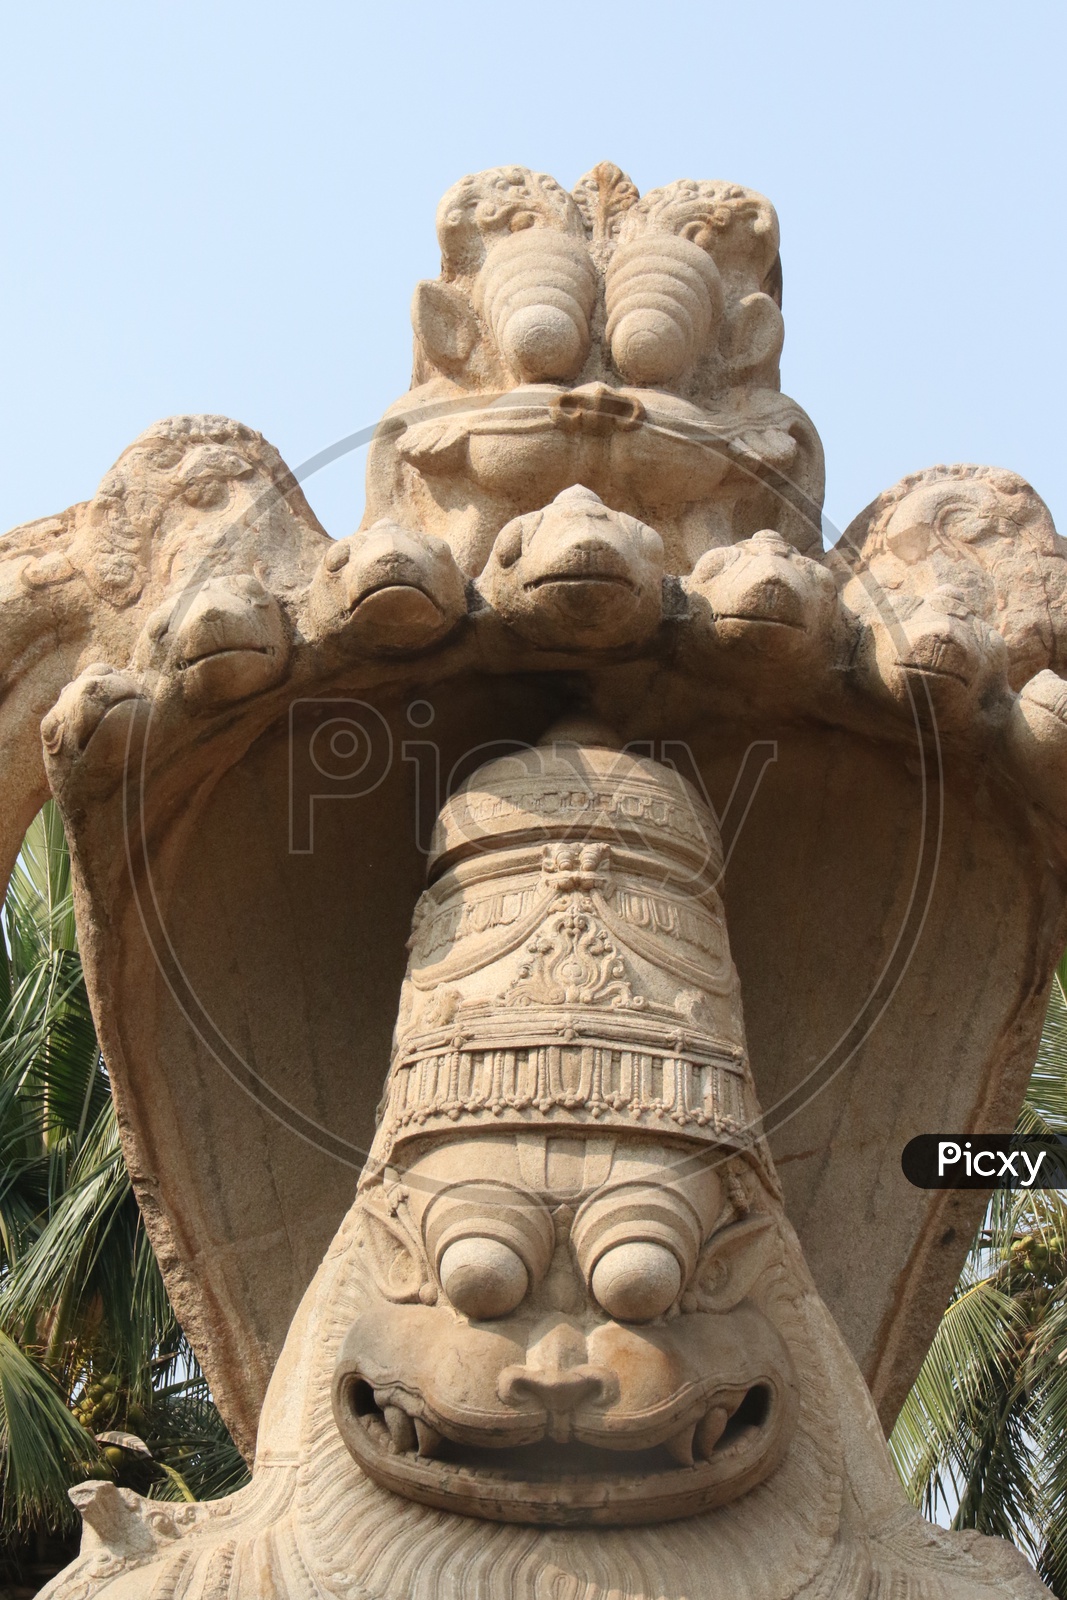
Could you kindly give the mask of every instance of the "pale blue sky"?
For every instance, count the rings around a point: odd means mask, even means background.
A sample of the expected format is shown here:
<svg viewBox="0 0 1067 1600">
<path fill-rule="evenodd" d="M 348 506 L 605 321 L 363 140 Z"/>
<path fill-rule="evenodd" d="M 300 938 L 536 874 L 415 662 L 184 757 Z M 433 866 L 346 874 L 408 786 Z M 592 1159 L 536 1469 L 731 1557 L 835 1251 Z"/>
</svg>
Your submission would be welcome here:
<svg viewBox="0 0 1067 1600">
<path fill-rule="evenodd" d="M 1028 475 L 1067 528 L 1063 401 L 1064 85 L 1067 12 L 1062 4 L 787 4 L 566 3 L 372 6 L 239 0 L 5 7 L 3 208 L 9 240 L 2 271 L 6 354 L 2 526 L 51 512 L 88 495 L 121 449 L 148 423 L 171 412 L 226 412 L 264 431 L 293 466 L 374 419 L 409 383 L 409 302 L 415 280 L 437 273 L 433 212 L 441 193 L 464 172 L 513 161 L 548 171 L 568 186 L 600 159 L 616 160 L 643 189 L 683 176 L 729 178 L 766 192 L 782 218 L 786 329 L 783 387 L 810 412 L 827 446 L 829 518 L 839 527 L 903 473 L 943 460 L 993 461 Z M 352 530 L 362 510 L 362 458 L 348 457 L 305 483 L 311 502 L 334 535 Z"/>
</svg>

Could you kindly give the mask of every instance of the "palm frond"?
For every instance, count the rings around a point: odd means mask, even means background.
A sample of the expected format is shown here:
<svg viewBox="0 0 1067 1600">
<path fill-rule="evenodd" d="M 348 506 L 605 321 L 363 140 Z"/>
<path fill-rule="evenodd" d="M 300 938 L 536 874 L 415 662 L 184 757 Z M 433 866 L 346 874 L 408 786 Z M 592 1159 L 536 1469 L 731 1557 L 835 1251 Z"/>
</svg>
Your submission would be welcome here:
<svg viewBox="0 0 1067 1600">
<path fill-rule="evenodd" d="M 1025 1327 L 1024 1317 L 1012 1297 L 988 1279 L 962 1287 L 946 1311 L 919 1375 L 904 1404 L 889 1442 L 907 1492 L 932 1517 L 958 1503 L 964 1487 L 966 1453 L 979 1445 L 991 1413 L 1001 1410 L 1004 1392 L 1011 1389 L 1014 1352 Z"/>
<path fill-rule="evenodd" d="M 86 1475 L 87 1466 L 99 1458 L 95 1441 L 74 1419 L 60 1390 L 5 1332 L 0 1331 L 0 1462 L 2 1466 L 2 1511 L 5 1524 L 23 1525 L 35 1519 L 48 1518 L 74 1522 L 73 1509 L 66 1511 L 68 1486 Z"/>
<path fill-rule="evenodd" d="M 1048 1132 L 1067 1133 L 1067 954 L 1059 963 L 1053 979 L 1048 1009 L 1033 1073 L 1026 1097 L 1026 1109 L 1039 1117 Z"/>
<path fill-rule="evenodd" d="M 50 804 L 29 831 L 3 910 L 0 958 L 0 1549 L 10 1549 L 20 1526 L 39 1517 L 58 1529 L 75 1521 L 65 1488 L 89 1469 L 154 1494 L 204 1497 L 229 1492 L 247 1479 L 247 1468 L 231 1442 L 171 1306 L 124 1166 L 107 1070 L 101 1058 L 76 945 L 69 863 L 58 814 Z M 155 1458 L 111 1466 L 99 1455 L 92 1434 L 115 1429 L 140 1434 Z"/>
<path fill-rule="evenodd" d="M 163 1499 L 183 1498 L 186 1490 L 199 1500 L 212 1499 L 234 1492 L 249 1481 L 249 1468 L 230 1437 L 212 1401 L 208 1385 L 196 1367 L 188 1380 L 173 1386 L 169 1392 L 166 1411 L 167 1427 L 154 1436 L 154 1454 L 160 1465 L 169 1470 L 167 1478 L 153 1486 L 153 1497 Z M 181 1481 L 176 1483 L 170 1473 L 177 1474 Z"/>
<path fill-rule="evenodd" d="M 19 975 L 44 955 L 56 951 L 77 949 L 69 855 L 58 811 L 53 801 L 48 801 L 31 825 L 12 875 L 4 907 L 4 928 L 12 969 Z"/>
<path fill-rule="evenodd" d="M 51 1362 L 78 1362 L 85 1341 L 77 1331 L 88 1315 L 108 1328 L 112 1363 L 129 1376 L 145 1367 L 163 1333 L 178 1327 L 166 1300 L 165 1328 L 154 1323 L 148 1327 L 136 1314 L 139 1249 L 144 1231 L 122 1155 L 113 1105 L 107 1100 L 70 1165 L 66 1189 L 53 1203 L 47 1221 L 13 1264 L 0 1294 L 0 1325 L 24 1339 L 46 1344 Z"/>
<path fill-rule="evenodd" d="M 1040 1491 L 1043 1505 L 1041 1522 L 1043 1535 L 1036 1563 L 1043 1578 L 1057 1596 L 1067 1594 L 1067 1269 L 1063 1245 L 1067 1237 L 1067 1228 L 1060 1235 L 1060 1284 L 1043 1319 L 1040 1342 L 1035 1341 L 1031 1382 L 1037 1398 L 1035 1434 L 1041 1445 Z M 1058 1195 L 1064 1210 L 1067 1196 Z"/>
<path fill-rule="evenodd" d="M 949 1307 L 890 1439 L 891 1451 L 910 1498 L 932 1518 L 1009 1538 L 1028 1554 L 1055 1595 L 1067 1598 L 1067 1193 L 1051 1190 L 994 1191 Z M 1017 1124 L 1018 1132 L 1053 1136 L 1067 1134 L 1067 956 L 1055 974 L 1036 1066 Z"/>
</svg>

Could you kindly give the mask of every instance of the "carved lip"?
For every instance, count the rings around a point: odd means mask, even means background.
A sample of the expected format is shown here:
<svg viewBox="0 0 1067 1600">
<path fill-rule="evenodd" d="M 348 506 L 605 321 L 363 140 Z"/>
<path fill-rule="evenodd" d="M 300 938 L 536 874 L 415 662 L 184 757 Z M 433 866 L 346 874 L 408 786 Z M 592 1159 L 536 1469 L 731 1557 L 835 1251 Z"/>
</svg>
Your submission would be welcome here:
<svg viewBox="0 0 1067 1600">
<path fill-rule="evenodd" d="M 179 670 L 186 671 L 207 661 L 230 656 L 241 656 L 253 654 L 272 658 L 277 653 L 274 645 L 259 645 L 251 644 L 231 645 L 204 650 L 201 654 L 181 658 L 177 663 Z"/>
<path fill-rule="evenodd" d="M 755 623 L 765 627 L 783 628 L 795 631 L 804 631 L 804 623 L 800 621 L 789 620 L 756 611 L 735 611 L 716 613 L 716 621 L 739 621 L 749 623 Z"/>
<path fill-rule="evenodd" d="M 592 1524 L 607 1525 L 680 1519 L 731 1501 L 763 1480 L 778 1464 L 789 1440 L 788 1407 L 774 1378 L 761 1379 L 730 1398 L 714 1394 L 699 1415 L 662 1444 L 636 1449 L 579 1442 L 560 1444 L 547 1437 L 525 1444 L 489 1447 L 458 1442 L 415 1411 L 412 1396 L 378 1392 L 385 1405 L 379 1406 L 371 1385 L 351 1370 L 338 1374 L 334 1389 L 334 1416 L 351 1455 L 374 1481 L 408 1498 L 446 1510 L 501 1521 L 542 1525 Z"/>
<path fill-rule="evenodd" d="M 556 585 L 604 586 L 620 588 L 636 594 L 636 585 L 627 576 L 589 572 L 561 572 L 543 575 L 524 583 L 523 587 L 528 591 Z"/>
<path fill-rule="evenodd" d="M 439 612 L 441 607 L 424 583 L 414 577 L 398 579 L 395 575 L 377 582 L 373 582 L 357 591 L 348 603 L 348 609 L 352 611 L 373 597 L 380 595 L 394 594 L 398 596 L 417 594 L 429 602 Z"/>
<path fill-rule="evenodd" d="M 915 677 L 956 681 L 965 687 L 969 686 L 971 680 L 970 676 L 960 671 L 930 665 L 928 662 L 921 662 L 910 660 L 904 660 L 899 663 L 904 671 Z"/>
<path fill-rule="evenodd" d="M 952 679 L 967 687 L 974 675 L 973 664 L 966 650 L 954 639 L 927 634 L 911 644 L 900 658 L 900 665 L 907 673 L 922 677 Z"/>
</svg>

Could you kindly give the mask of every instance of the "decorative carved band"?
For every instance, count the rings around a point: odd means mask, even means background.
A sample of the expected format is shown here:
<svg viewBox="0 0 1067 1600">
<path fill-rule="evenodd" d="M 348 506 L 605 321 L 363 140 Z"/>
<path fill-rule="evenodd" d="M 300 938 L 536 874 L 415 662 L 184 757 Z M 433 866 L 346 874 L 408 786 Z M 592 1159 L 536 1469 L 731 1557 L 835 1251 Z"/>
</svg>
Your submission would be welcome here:
<svg viewBox="0 0 1067 1600">
<path fill-rule="evenodd" d="M 393 1066 L 379 1134 L 390 1146 L 399 1133 L 464 1118 L 587 1123 L 590 1118 L 630 1130 L 672 1123 L 689 1136 L 739 1147 L 753 1145 L 762 1134 L 744 1060 L 727 1054 L 700 1060 L 651 1048 L 634 1048 L 632 1018 L 624 1028 L 630 1042 L 601 1040 L 541 1041 L 501 1048 L 479 1048 L 459 1044 L 400 1060 Z"/>
<path fill-rule="evenodd" d="M 721 846 L 715 821 L 700 795 L 673 770 L 647 763 L 623 751 L 574 747 L 564 755 L 539 749 L 486 765 L 472 782 L 449 799 L 438 818 L 431 847 L 431 878 L 458 859 L 469 858 L 484 850 L 567 837 L 575 844 L 589 845 L 600 840 L 636 849 L 713 883 L 723 868 Z"/>
<path fill-rule="evenodd" d="M 462 865 L 443 876 L 419 901 L 411 943 L 410 979 L 417 989 L 430 991 L 484 969 L 536 934 L 527 951 L 537 955 L 548 922 L 558 923 L 558 915 L 583 916 L 595 923 L 603 936 L 705 992 L 721 995 L 731 994 L 734 986 L 721 900 L 714 888 L 703 884 L 699 897 L 685 896 L 651 875 L 648 859 L 600 844 L 544 846 L 539 878 L 533 879 L 526 863 L 512 860 L 519 852 L 497 852 L 495 877 L 487 883 L 466 881 Z M 561 993 L 551 1004 L 575 998 Z"/>
</svg>

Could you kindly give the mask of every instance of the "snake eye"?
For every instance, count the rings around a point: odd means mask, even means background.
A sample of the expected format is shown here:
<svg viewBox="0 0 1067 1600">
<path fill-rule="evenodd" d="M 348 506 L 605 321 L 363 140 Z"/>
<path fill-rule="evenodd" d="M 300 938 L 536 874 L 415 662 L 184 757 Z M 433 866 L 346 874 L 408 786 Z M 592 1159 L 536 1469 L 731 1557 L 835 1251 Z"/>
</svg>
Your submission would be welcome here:
<svg viewBox="0 0 1067 1600">
<path fill-rule="evenodd" d="M 598 1303 L 611 1317 L 624 1322 L 645 1322 L 664 1314 L 674 1302 L 682 1288 L 682 1271 L 676 1256 L 663 1245 L 649 1241 L 633 1241 L 619 1244 L 606 1251 L 595 1264 L 589 1284 Z"/>
<path fill-rule="evenodd" d="M 449 1300 L 458 1311 L 476 1320 L 486 1320 L 504 1316 L 516 1308 L 529 1288 L 529 1277 L 525 1264 L 514 1250 L 497 1240 L 481 1236 L 460 1238 L 446 1248 L 439 1263 L 439 1276 L 442 1287 Z"/>
</svg>

